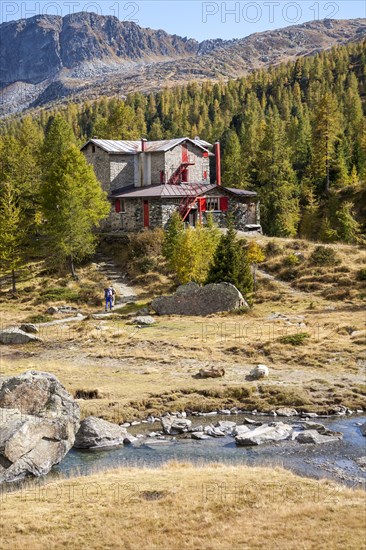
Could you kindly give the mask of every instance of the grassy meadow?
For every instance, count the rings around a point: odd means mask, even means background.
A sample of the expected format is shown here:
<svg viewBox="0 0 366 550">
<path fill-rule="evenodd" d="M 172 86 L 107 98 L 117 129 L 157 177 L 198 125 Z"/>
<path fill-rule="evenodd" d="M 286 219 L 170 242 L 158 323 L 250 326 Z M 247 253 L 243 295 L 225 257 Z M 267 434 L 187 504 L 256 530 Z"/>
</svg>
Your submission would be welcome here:
<svg viewBox="0 0 366 550">
<path fill-rule="evenodd" d="M 324 550 L 335 549 L 364 550 L 365 495 L 363 491 L 353 490 L 328 482 L 302 478 L 282 469 L 255 468 L 214 465 L 199 467 L 188 464 L 171 463 L 157 469 L 125 468 L 91 476 L 51 482 L 45 485 L 34 483 L 13 494 L 4 494 L 1 505 L 0 525 L 3 536 L 0 540 L 0 548 L 14 550 L 60 548 L 92 548 L 96 550 L 111 548 L 131 550 L 143 547 L 149 550 L 237 550 L 261 550 L 264 546 L 270 550 Z"/>
</svg>

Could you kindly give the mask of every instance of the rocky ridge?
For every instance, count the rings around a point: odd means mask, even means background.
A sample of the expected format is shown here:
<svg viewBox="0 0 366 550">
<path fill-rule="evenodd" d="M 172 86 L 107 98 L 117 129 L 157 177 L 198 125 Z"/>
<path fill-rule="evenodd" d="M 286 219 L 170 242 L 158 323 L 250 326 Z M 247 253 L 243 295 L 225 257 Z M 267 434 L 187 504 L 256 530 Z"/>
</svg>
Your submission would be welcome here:
<svg viewBox="0 0 366 550">
<path fill-rule="evenodd" d="M 256 33 L 242 39 L 229 40 L 215 39 L 202 42 L 169 34 L 162 30 L 145 29 L 132 22 L 122 22 L 115 17 L 83 12 L 64 16 L 39 15 L 28 19 L 7 22 L 0 25 L 1 40 L 0 45 L 0 116 L 64 99 L 72 95 L 77 100 L 93 99 L 101 95 L 126 94 L 130 91 L 146 91 L 157 90 L 163 85 L 185 83 L 190 80 L 202 80 L 241 76 L 254 69 L 268 66 L 327 49 L 335 45 L 361 40 L 366 34 L 366 19 L 315 21 L 278 30 Z"/>
</svg>

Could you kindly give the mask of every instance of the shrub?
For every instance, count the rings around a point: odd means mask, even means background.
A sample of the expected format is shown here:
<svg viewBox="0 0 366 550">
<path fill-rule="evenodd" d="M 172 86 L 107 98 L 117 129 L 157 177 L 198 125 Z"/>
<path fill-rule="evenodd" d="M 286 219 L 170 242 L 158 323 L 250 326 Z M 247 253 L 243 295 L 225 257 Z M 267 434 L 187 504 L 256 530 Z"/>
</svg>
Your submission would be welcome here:
<svg viewBox="0 0 366 550">
<path fill-rule="evenodd" d="M 55 301 L 68 301 L 73 302 L 78 301 L 79 297 L 78 291 L 65 287 L 53 287 L 55 288 L 50 288 L 41 292 L 40 295 L 40 299 L 42 302 Z"/>
<path fill-rule="evenodd" d="M 214 283 L 227 282 L 233 284 L 245 297 L 253 291 L 253 276 L 248 259 L 246 251 L 243 250 L 240 244 L 236 239 L 237 233 L 234 228 L 233 222 L 229 218 L 227 232 L 221 236 L 220 240 L 215 253 L 207 278 L 206 283 Z"/>
<path fill-rule="evenodd" d="M 26 318 L 25 321 L 25 322 L 34 324 L 50 322 L 52 319 L 53 318 L 49 315 L 45 314 L 34 314 L 36 315 L 31 315 Z"/>
<path fill-rule="evenodd" d="M 274 256 L 279 255 L 282 253 L 282 249 L 280 245 L 279 245 L 274 241 L 270 241 L 266 244 L 265 249 L 265 255 L 271 257 L 269 256 Z"/>
<path fill-rule="evenodd" d="M 280 338 L 279 337 L 279 342 L 283 343 L 284 344 L 289 344 L 295 346 L 301 345 L 304 344 L 307 339 L 310 338 L 310 334 L 306 332 L 302 332 L 304 333 L 299 333 L 291 335 L 287 335 Z"/>
<path fill-rule="evenodd" d="M 91 390 L 77 389 L 74 394 L 74 398 L 77 399 L 83 399 L 87 400 L 98 399 L 101 397 L 98 389 Z"/>
<path fill-rule="evenodd" d="M 301 258 L 297 255 L 293 253 L 291 253 L 285 257 L 284 262 L 286 266 L 290 267 L 298 265 L 301 261 Z"/>
<path fill-rule="evenodd" d="M 361 281 L 366 281 L 366 267 L 364 267 L 359 270 L 357 274 L 357 279 Z"/>
<path fill-rule="evenodd" d="M 141 232 L 131 235 L 128 247 L 129 257 L 133 259 L 149 256 L 158 256 L 162 254 L 163 243 L 164 239 L 164 231 L 160 227 L 155 229 Z"/>
<path fill-rule="evenodd" d="M 148 272 L 153 270 L 156 268 L 157 264 L 154 258 L 148 257 L 143 257 L 137 259 L 134 264 L 136 269 L 143 274 L 147 274 Z"/>
<path fill-rule="evenodd" d="M 322 266 L 327 266 L 336 265 L 340 263 L 340 261 L 336 253 L 332 248 L 323 246 L 317 246 L 312 253 L 310 257 L 311 264 Z"/>
</svg>

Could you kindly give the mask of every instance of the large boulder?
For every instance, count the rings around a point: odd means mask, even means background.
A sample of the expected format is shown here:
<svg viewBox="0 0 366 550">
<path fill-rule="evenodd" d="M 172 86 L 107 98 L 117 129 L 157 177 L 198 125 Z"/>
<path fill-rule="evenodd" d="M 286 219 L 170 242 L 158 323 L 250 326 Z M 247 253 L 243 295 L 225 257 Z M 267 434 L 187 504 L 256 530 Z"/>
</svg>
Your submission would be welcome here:
<svg viewBox="0 0 366 550">
<path fill-rule="evenodd" d="M 94 416 L 91 416 L 81 421 L 80 428 L 76 435 L 74 446 L 76 448 L 96 448 L 123 445 L 124 441 L 128 434 L 126 429 L 118 425 Z"/>
<path fill-rule="evenodd" d="M 282 416 L 287 417 L 296 416 L 298 415 L 298 411 L 297 413 L 296 409 L 288 407 L 283 407 L 276 409 L 276 411 L 275 411 L 278 416 Z"/>
<path fill-rule="evenodd" d="M 319 434 L 324 435 L 336 436 L 343 435 L 339 432 L 336 432 L 327 428 L 326 426 L 320 423 L 309 421 L 301 421 L 300 423 L 300 427 L 304 430 L 314 430 L 318 432 Z"/>
<path fill-rule="evenodd" d="M 203 378 L 216 378 L 223 377 L 225 374 L 225 369 L 223 368 L 215 367 L 213 366 L 209 369 L 207 369 L 201 368 L 198 373 L 198 377 Z"/>
<path fill-rule="evenodd" d="M 148 315 L 140 315 L 136 317 L 130 322 L 130 324 L 139 325 L 148 326 L 152 325 L 156 323 L 156 321 L 152 316 Z"/>
<path fill-rule="evenodd" d="M 159 315 L 182 315 L 203 316 L 218 312 L 229 311 L 248 306 L 239 290 L 233 285 L 229 283 L 214 283 L 201 286 L 195 283 L 189 283 L 178 287 L 174 295 L 168 296 L 161 296 L 154 299 L 151 305 L 152 309 Z"/>
<path fill-rule="evenodd" d="M 53 374 L 34 371 L 29 371 L 24 374 L 5 380 L 0 389 L 0 482 L 10 482 L 19 480 L 29 475 L 39 476 L 47 474 L 54 465 L 59 463 L 73 445 L 76 433 L 79 429 L 80 413 L 78 405 Z"/>
<path fill-rule="evenodd" d="M 273 442 L 289 439 L 294 429 L 290 425 L 279 422 L 277 423 L 271 423 L 260 426 L 249 432 L 240 432 L 235 438 L 237 445 L 244 446 L 260 445 L 264 443 Z"/>
<path fill-rule="evenodd" d="M 14 345 L 24 344 L 32 342 L 42 341 L 38 337 L 33 334 L 28 333 L 18 328 L 11 328 L 5 329 L 0 331 L 0 344 L 9 345 L 16 344 Z"/>
<path fill-rule="evenodd" d="M 176 434 L 187 432 L 190 430 L 192 424 L 191 420 L 185 418 L 169 417 L 162 417 L 161 422 L 163 429 L 164 433 L 173 435 Z"/>
<path fill-rule="evenodd" d="M 252 380 L 255 380 L 267 377 L 269 376 L 269 369 L 266 365 L 260 364 L 257 365 L 257 366 L 250 371 L 250 375 L 249 375 Z"/>
<path fill-rule="evenodd" d="M 338 434 L 334 431 L 334 435 L 321 435 L 318 431 L 314 430 L 306 430 L 299 433 L 296 437 L 296 441 L 303 444 L 320 444 L 324 443 L 337 441 L 342 438 L 342 434 Z"/>
<path fill-rule="evenodd" d="M 360 426 L 360 430 L 362 434 L 362 435 L 366 437 L 366 422 Z"/>
<path fill-rule="evenodd" d="M 24 323 L 20 326 L 20 330 L 29 334 L 36 334 L 40 331 L 39 330 L 35 324 L 31 323 Z"/>
</svg>

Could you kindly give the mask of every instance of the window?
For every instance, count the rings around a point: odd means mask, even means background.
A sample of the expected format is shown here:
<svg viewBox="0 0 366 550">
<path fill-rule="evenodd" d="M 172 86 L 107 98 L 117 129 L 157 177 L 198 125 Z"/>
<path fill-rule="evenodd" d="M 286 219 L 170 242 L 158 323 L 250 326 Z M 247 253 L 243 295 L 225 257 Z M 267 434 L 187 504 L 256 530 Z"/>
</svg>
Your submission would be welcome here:
<svg viewBox="0 0 366 550">
<path fill-rule="evenodd" d="M 96 148 L 94 144 L 92 144 L 92 153 L 94 154 L 96 150 Z"/>
<path fill-rule="evenodd" d="M 116 199 L 115 204 L 115 209 L 116 213 L 124 213 L 125 211 L 125 200 L 123 199 Z"/>
<path fill-rule="evenodd" d="M 207 197 L 206 200 L 206 210 L 209 211 L 216 211 L 220 210 L 219 205 L 219 197 Z"/>
</svg>

